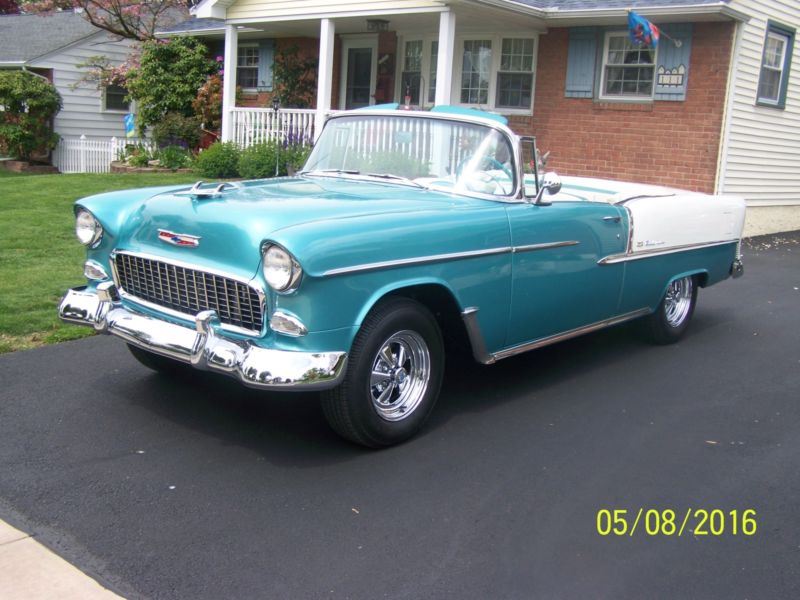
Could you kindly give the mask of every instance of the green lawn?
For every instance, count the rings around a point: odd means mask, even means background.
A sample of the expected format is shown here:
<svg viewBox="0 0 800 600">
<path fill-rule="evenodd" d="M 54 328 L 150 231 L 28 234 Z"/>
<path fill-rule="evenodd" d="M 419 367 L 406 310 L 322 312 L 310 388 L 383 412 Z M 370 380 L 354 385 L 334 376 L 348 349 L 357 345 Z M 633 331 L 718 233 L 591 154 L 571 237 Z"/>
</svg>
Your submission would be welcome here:
<svg viewBox="0 0 800 600">
<path fill-rule="evenodd" d="M 196 178 L 189 174 L 96 174 L 13 176 L 7 178 L 0 169 L 0 353 L 86 336 L 92 333 L 91 329 L 61 323 L 56 316 L 57 303 L 66 288 L 84 283 L 82 268 L 85 252 L 75 237 L 72 204 L 76 199 L 100 192 L 131 188 L 193 182 Z"/>
</svg>

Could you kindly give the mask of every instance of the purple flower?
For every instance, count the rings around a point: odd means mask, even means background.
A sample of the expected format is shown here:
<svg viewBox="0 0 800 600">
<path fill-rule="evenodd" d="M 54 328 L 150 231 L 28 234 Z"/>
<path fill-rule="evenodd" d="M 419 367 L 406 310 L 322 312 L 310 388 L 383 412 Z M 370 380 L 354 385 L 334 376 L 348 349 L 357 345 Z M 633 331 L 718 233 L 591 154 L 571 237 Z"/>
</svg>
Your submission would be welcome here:
<svg viewBox="0 0 800 600">
<path fill-rule="evenodd" d="M 223 56 L 219 55 L 217 56 L 216 57 L 216 62 L 223 62 L 224 59 Z"/>
</svg>

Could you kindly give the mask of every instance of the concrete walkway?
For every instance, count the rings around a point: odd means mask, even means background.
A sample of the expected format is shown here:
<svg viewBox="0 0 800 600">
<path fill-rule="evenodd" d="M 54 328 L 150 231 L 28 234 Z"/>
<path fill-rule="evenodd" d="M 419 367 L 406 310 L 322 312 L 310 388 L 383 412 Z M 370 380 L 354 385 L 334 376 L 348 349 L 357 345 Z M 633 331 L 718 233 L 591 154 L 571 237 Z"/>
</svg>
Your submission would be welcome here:
<svg viewBox="0 0 800 600">
<path fill-rule="evenodd" d="M 0 520 L 0 598 L 12 598 L 16 600 L 48 600 L 57 598 L 61 600 L 93 600 L 97 599 L 110 600 L 121 597 L 101 586 L 95 581 L 36 541 L 29 535 L 12 527 Z"/>
</svg>

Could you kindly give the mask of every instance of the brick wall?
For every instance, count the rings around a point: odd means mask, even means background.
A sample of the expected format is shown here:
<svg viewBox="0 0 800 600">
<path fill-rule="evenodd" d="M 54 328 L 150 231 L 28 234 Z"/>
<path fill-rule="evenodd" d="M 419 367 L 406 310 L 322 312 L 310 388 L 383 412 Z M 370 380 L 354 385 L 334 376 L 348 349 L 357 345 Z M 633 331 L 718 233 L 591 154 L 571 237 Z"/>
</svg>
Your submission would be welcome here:
<svg viewBox="0 0 800 600">
<path fill-rule="evenodd" d="M 564 175 L 590 176 L 669 185 L 704 192 L 713 192 L 720 139 L 733 30 L 732 23 L 695 24 L 686 102 L 656 101 L 649 104 L 626 104 L 602 103 L 589 99 L 574 99 L 564 97 L 568 43 L 568 29 L 556 27 L 540 37 L 534 111 L 534 117 L 511 117 L 510 124 L 517 133 L 535 135 L 541 152 L 551 151 L 547 167 Z M 661 43 L 672 43 L 663 38 Z"/>
</svg>

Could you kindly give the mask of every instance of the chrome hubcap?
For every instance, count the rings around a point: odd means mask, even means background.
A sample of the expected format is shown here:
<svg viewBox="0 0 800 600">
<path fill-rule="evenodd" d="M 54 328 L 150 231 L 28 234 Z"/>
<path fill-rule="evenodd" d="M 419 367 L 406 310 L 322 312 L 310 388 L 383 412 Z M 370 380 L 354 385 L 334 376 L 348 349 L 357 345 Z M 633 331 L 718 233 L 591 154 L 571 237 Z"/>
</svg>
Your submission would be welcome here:
<svg viewBox="0 0 800 600">
<path fill-rule="evenodd" d="M 690 276 L 673 281 L 670 285 L 667 290 L 664 303 L 665 317 L 668 324 L 673 327 L 678 327 L 684 322 L 690 310 L 693 292 L 693 280 Z"/>
<path fill-rule="evenodd" d="M 431 362 L 429 349 L 423 338 L 415 331 L 405 330 L 394 334 L 383 343 L 373 361 L 369 389 L 374 407 L 380 417 L 388 421 L 399 421 L 409 416 L 417 408 L 424 396 L 428 386 L 431 372 L 430 366 Z"/>
</svg>

